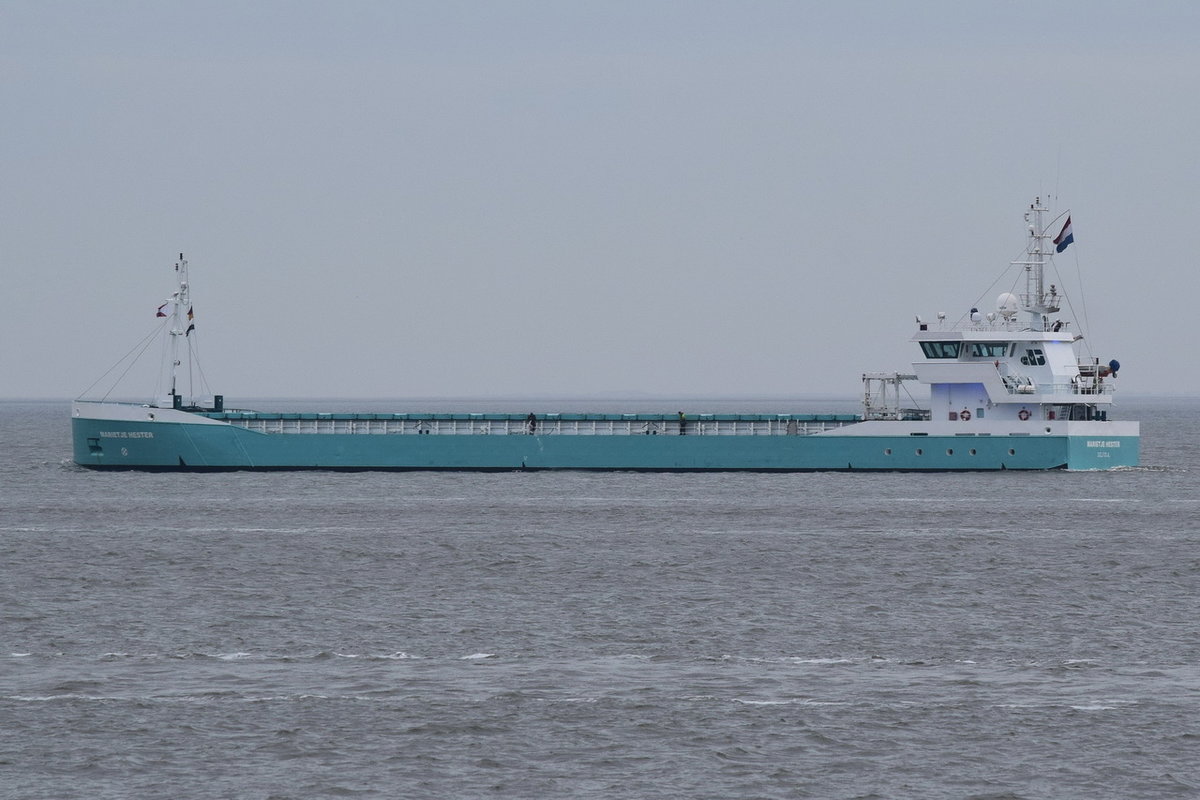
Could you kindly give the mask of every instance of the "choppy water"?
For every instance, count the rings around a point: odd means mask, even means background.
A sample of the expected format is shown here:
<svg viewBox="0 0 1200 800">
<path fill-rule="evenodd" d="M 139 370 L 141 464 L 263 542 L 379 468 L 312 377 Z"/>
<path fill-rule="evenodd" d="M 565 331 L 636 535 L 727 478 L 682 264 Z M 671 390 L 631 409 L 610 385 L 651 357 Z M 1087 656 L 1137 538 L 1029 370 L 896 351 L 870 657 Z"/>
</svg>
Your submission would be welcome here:
<svg viewBox="0 0 1200 800">
<path fill-rule="evenodd" d="M 1121 416 L 1143 419 L 1143 469 L 1107 473 L 694 475 L 592 474 L 102 474 L 71 467 L 65 403 L 0 403 L 0 794 L 6 798 L 630 797 L 749 798 L 1191 798 L 1200 794 L 1200 523 L 1196 485 L 1200 403 L 1188 400 L 1124 401 Z"/>
</svg>

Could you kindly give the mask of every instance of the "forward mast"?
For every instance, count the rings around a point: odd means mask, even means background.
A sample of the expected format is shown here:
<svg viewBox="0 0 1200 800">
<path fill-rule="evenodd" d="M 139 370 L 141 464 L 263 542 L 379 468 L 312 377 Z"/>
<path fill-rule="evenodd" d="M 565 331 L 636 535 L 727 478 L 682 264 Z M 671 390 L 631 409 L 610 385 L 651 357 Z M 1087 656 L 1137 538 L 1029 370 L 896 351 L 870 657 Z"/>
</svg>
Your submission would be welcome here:
<svg viewBox="0 0 1200 800">
<path fill-rule="evenodd" d="M 167 395 L 159 399 L 159 407 L 181 408 L 184 404 L 178 388 L 178 375 L 181 364 L 180 351 L 183 339 L 190 333 L 192 310 L 188 277 L 188 263 L 181 252 L 175 269 L 180 281 L 178 289 L 164 305 L 170 307 L 170 322 L 168 356 L 168 367 L 169 389 Z"/>
</svg>

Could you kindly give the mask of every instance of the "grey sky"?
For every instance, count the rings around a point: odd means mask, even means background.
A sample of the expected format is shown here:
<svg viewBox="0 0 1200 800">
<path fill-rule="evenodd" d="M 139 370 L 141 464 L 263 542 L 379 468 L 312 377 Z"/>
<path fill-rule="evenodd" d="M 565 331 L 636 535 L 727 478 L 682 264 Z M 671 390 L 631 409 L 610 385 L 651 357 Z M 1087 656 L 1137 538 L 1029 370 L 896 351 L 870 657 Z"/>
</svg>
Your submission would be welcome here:
<svg viewBox="0 0 1200 800">
<path fill-rule="evenodd" d="M 914 314 L 957 316 L 978 300 L 990 308 L 998 291 L 983 292 L 1023 247 L 1021 210 L 1039 193 L 1072 210 L 1076 244 L 1056 260 L 1075 301 L 1082 286 L 1096 355 L 1120 358 L 1125 393 L 1197 392 L 1200 371 L 1177 371 L 1200 295 L 1195 241 L 1200 119 L 1200 6 L 1192 2 L 878 2 L 206 2 L 4 2 L 0 3 L 1 198 L 0 219 L 0 397 L 74 397 L 154 326 L 153 310 L 173 289 L 171 266 L 180 250 L 189 257 L 202 362 L 213 388 L 230 396 L 696 395 L 747 396 L 858 392 L 860 372 L 908 369 Z M 142 379 L 118 393 L 148 397 L 154 386 Z"/>
</svg>

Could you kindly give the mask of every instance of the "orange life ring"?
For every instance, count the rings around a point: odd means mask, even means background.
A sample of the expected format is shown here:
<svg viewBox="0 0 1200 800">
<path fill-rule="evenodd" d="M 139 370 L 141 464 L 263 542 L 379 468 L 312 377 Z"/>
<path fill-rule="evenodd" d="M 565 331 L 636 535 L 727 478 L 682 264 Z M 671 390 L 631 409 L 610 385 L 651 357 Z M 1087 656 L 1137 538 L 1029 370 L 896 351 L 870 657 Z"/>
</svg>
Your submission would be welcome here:
<svg viewBox="0 0 1200 800">
<path fill-rule="evenodd" d="M 971 414 L 969 410 L 964 410 L 960 412 L 959 416 L 960 420 L 965 421 L 969 421 L 971 418 Z"/>
<path fill-rule="evenodd" d="M 1019 419 L 1022 421 L 1027 421 L 1031 416 L 1030 412 L 1026 409 L 1021 409 L 1018 414 Z"/>
</svg>

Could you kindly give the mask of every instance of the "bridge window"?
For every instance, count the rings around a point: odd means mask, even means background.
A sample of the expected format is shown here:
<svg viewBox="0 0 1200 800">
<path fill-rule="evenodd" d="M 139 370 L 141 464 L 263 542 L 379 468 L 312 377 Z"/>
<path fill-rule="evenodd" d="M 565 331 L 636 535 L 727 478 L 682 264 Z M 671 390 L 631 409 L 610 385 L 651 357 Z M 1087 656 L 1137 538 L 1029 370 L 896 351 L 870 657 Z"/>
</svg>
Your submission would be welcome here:
<svg viewBox="0 0 1200 800">
<path fill-rule="evenodd" d="M 977 342 L 971 344 L 971 355 L 976 357 L 997 358 L 1006 356 L 1009 344 L 1000 342 Z"/>
<path fill-rule="evenodd" d="M 952 341 L 928 341 L 919 343 L 926 357 L 932 359 L 939 359 L 958 358 L 960 349 L 960 342 Z"/>
</svg>

